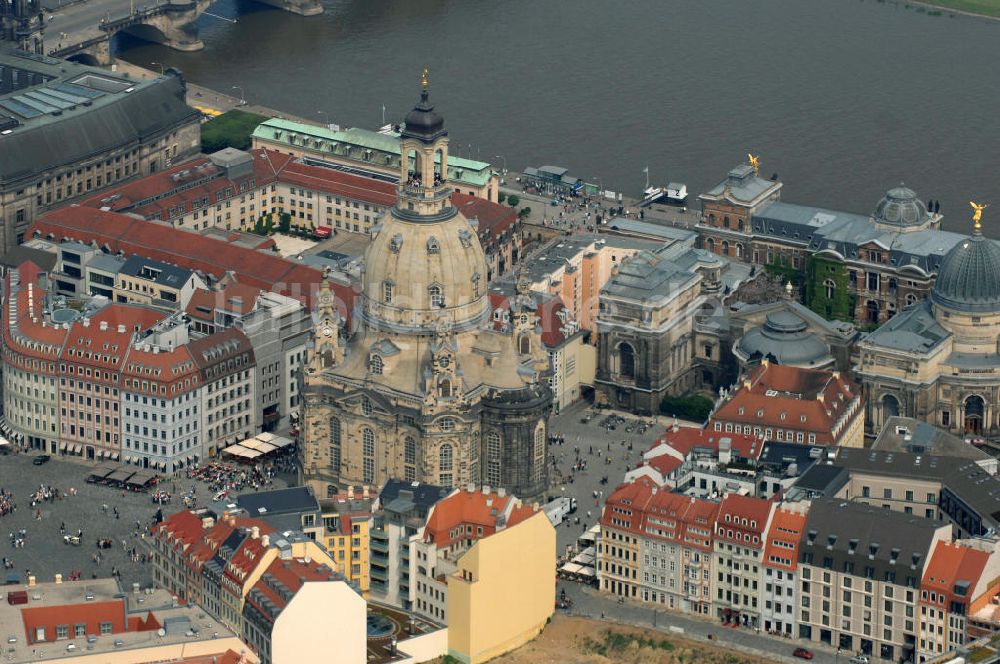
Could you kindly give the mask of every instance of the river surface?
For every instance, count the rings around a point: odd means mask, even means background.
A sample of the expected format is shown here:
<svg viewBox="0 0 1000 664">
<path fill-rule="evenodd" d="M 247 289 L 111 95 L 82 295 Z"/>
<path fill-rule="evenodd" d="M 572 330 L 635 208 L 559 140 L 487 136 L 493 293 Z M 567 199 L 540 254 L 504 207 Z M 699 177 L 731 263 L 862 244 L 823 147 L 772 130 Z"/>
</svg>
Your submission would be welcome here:
<svg viewBox="0 0 1000 664">
<path fill-rule="evenodd" d="M 153 61 L 179 67 L 191 81 L 228 93 L 242 85 L 248 101 L 341 125 L 377 128 L 383 120 L 399 121 L 417 99 L 421 67 L 429 66 L 432 98 L 450 130 L 452 151 L 516 170 L 550 163 L 567 167 L 574 176 L 637 196 L 645 184 L 644 167 L 648 165 L 653 183 L 684 181 L 695 194 L 714 185 L 750 151 L 760 155 L 763 175 L 780 174 L 784 200 L 868 214 L 887 188 L 906 182 L 922 199 L 940 199 L 945 228 L 965 232 L 971 227 L 969 199 L 994 203 L 983 217 L 987 230 L 1000 237 L 1000 22 L 965 16 L 934 15 L 904 3 L 863 0 L 326 0 L 326 14 L 307 18 L 237 0 L 219 0 L 210 11 L 239 20 L 236 24 L 203 15 L 199 25 L 206 50 L 187 54 L 132 40 L 120 41 L 121 57 L 148 68 Z"/>
</svg>

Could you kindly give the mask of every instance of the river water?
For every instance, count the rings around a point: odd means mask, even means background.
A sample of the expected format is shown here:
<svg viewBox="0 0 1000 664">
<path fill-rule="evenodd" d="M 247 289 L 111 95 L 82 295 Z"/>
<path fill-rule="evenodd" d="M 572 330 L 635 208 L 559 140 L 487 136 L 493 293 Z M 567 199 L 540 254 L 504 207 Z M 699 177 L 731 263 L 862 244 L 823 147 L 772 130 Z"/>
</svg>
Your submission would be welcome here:
<svg viewBox="0 0 1000 664">
<path fill-rule="evenodd" d="M 261 6 L 220 0 L 210 11 L 239 20 L 234 24 L 204 15 L 200 24 L 205 51 L 181 54 L 158 46 L 123 39 L 121 56 L 147 68 L 153 61 L 179 67 L 191 81 L 222 91 L 242 86 L 249 101 L 346 126 L 379 127 L 385 105 L 387 121 L 398 121 L 417 100 L 421 67 L 430 67 L 432 99 L 446 118 L 454 152 L 518 169 L 550 163 L 565 166 L 578 177 L 638 196 L 647 164 L 653 182 L 684 181 L 695 194 L 715 184 L 750 151 L 761 155 L 762 174 L 778 173 L 785 184 L 783 200 L 869 213 L 886 189 L 904 182 L 925 199 L 940 199 L 947 229 L 965 231 L 970 227 L 969 199 L 995 203 L 984 215 L 987 230 L 1000 237 L 1000 22 L 965 16 L 934 15 L 905 3 L 870 0 L 473 0 L 327 0 L 325 15 L 306 18 Z"/>
</svg>

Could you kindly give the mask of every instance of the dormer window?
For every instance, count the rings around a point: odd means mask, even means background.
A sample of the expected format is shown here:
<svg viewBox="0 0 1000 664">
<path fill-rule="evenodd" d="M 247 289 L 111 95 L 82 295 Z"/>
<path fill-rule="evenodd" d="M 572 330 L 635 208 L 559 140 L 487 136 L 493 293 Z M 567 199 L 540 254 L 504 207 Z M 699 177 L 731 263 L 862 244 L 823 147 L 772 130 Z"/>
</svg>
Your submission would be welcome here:
<svg viewBox="0 0 1000 664">
<path fill-rule="evenodd" d="M 391 304 L 393 299 L 393 291 L 394 285 L 392 281 L 388 280 L 383 282 L 383 302 L 387 304 Z"/>
<path fill-rule="evenodd" d="M 377 354 L 372 354 L 369 363 L 369 370 L 372 375 L 383 375 L 384 362 L 381 356 Z"/>
<path fill-rule="evenodd" d="M 428 254 L 440 254 L 440 246 L 438 241 L 435 236 L 431 236 L 427 241 L 427 248 Z"/>
</svg>

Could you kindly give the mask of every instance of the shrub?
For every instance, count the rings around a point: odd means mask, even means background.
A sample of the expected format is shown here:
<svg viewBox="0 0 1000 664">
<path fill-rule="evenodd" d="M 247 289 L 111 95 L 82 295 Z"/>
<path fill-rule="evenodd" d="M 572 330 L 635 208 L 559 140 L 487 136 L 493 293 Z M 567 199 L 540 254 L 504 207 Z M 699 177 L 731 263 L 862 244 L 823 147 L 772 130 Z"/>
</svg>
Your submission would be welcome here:
<svg viewBox="0 0 1000 664">
<path fill-rule="evenodd" d="M 520 201 L 519 197 L 515 195 L 508 195 L 506 199 L 509 206 L 513 208 L 516 208 Z"/>
</svg>

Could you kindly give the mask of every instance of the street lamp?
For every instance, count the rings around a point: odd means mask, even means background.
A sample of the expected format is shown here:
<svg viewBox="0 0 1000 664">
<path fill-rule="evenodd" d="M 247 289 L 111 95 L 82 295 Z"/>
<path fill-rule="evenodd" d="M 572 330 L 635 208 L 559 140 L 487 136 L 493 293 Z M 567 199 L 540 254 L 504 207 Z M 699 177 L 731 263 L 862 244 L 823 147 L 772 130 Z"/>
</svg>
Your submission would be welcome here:
<svg viewBox="0 0 1000 664">
<path fill-rule="evenodd" d="M 508 171 L 507 172 L 506 160 L 504 155 L 495 155 L 495 158 L 498 158 L 502 160 L 503 164 L 503 173 L 505 176 Z"/>
<path fill-rule="evenodd" d="M 151 62 L 150 65 L 160 66 L 159 67 L 161 76 L 164 75 L 164 66 L 162 63 L 156 62 Z"/>
<path fill-rule="evenodd" d="M 242 86 L 234 85 L 232 89 L 240 91 L 240 96 L 239 103 L 241 106 L 246 105 L 245 97 L 244 93 L 244 89 Z"/>
</svg>

